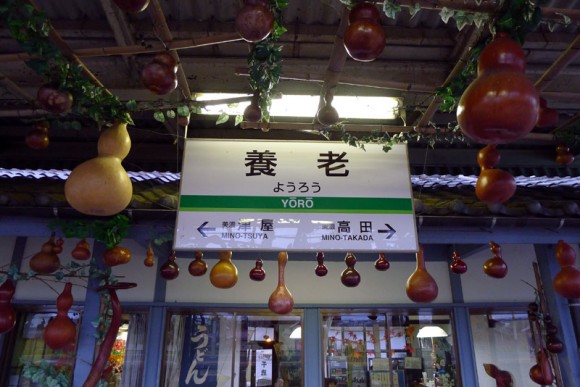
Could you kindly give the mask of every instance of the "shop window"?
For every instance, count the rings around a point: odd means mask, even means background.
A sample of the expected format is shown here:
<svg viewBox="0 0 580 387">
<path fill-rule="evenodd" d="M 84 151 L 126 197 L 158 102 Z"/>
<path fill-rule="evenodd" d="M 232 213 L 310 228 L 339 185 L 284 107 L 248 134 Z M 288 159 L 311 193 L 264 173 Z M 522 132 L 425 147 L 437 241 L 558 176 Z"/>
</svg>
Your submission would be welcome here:
<svg viewBox="0 0 580 387">
<path fill-rule="evenodd" d="M 498 370 L 504 371 L 502 377 L 511 379 L 511 384 L 504 385 L 525 386 L 533 384 L 530 379 L 529 374 L 530 367 L 536 362 L 532 337 L 528 316 L 525 312 L 511 313 L 504 312 L 500 313 L 475 314 L 471 316 L 471 323 L 478 381 L 481 387 L 496 386 L 496 381 L 490 374 L 498 374 Z"/>
<path fill-rule="evenodd" d="M 43 312 L 29 312 L 20 314 L 17 319 L 17 324 L 6 344 L 5 353 L 11 353 L 3 358 L 11 359 L 8 369 L 4 368 L 7 374 L 2 377 L 8 387 L 37 385 L 31 382 L 31 378 L 25 375 L 38 374 L 42 368 L 46 374 L 64 383 L 71 380 L 76 355 L 76 342 L 72 342 L 70 347 L 63 350 L 54 351 L 45 345 L 43 338 L 44 329 L 50 320 L 56 316 L 56 312 Z M 68 315 L 77 326 L 77 333 L 81 316 L 80 312 L 71 310 Z"/>
<path fill-rule="evenodd" d="M 455 354 L 449 315 L 416 315 L 404 313 L 338 314 L 330 312 L 323 315 L 323 335 L 326 339 L 323 346 L 325 365 L 325 385 L 334 383 L 339 387 L 413 387 L 418 386 L 441 387 L 452 387 L 457 385 Z"/>
<path fill-rule="evenodd" d="M 143 363 L 145 355 L 146 325 L 147 314 L 123 314 L 123 322 L 118 333 L 106 367 L 103 374 L 103 379 L 108 383 L 108 387 L 130 387 L 143 385 Z"/>
<path fill-rule="evenodd" d="M 218 312 L 203 312 L 198 314 L 171 314 L 168 319 L 164 353 L 164 374 L 162 378 L 164 386 L 225 386 L 254 387 L 263 386 L 298 387 L 303 385 L 302 358 L 302 339 L 290 337 L 301 325 L 301 317 L 296 315 L 286 316 L 271 315 L 260 312 L 243 314 Z"/>
</svg>

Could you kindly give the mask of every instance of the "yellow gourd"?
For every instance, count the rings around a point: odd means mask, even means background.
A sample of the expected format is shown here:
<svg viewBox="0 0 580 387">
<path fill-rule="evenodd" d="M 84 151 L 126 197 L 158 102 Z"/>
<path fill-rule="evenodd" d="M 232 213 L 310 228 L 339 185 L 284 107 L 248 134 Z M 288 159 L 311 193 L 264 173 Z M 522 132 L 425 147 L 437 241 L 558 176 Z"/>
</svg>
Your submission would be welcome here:
<svg viewBox="0 0 580 387">
<path fill-rule="evenodd" d="M 114 215 L 127 207 L 132 197 L 132 183 L 121 162 L 128 154 L 132 144 L 125 123 L 115 123 L 112 127 L 105 129 L 99 137 L 98 146 L 98 156 L 79 165 L 71 172 L 65 184 L 65 196 L 70 205 L 78 211 L 87 215 L 106 216 Z"/>
</svg>

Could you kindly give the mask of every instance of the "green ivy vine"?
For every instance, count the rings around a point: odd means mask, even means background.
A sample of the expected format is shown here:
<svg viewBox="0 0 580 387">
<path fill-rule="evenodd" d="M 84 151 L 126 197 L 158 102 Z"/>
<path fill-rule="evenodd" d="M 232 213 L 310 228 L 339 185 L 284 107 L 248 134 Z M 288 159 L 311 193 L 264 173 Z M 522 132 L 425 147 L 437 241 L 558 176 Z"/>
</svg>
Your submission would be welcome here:
<svg viewBox="0 0 580 387">
<path fill-rule="evenodd" d="M 11 35 L 25 52 L 34 58 L 25 63 L 38 74 L 44 77 L 50 85 L 62 91 L 69 91 L 73 96 L 72 114 L 81 117 L 88 117 L 94 121 L 100 126 L 118 120 L 123 122 L 132 123 L 129 113 L 135 110 L 136 106 L 135 101 L 121 102 L 118 97 L 111 94 L 103 87 L 95 84 L 84 76 L 82 67 L 78 64 L 70 62 L 52 43 L 49 38 L 50 24 L 46 15 L 35 8 L 32 4 L 18 0 L 5 0 L 0 7 L 0 19 L 7 27 Z M 71 127 L 80 128 L 80 123 Z"/>
<path fill-rule="evenodd" d="M 68 238 L 82 238 L 93 237 L 97 240 L 105 244 L 108 249 L 115 247 L 128 235 L 130 220 L 126 215 L 119 214 L 107 220 L 102 220 L 86 221 L 82 220 L 70 221 L 57 220 L 49 223 L 49 228 L 53 231 L 59 227 L 64 236 Z"/>
</svg>

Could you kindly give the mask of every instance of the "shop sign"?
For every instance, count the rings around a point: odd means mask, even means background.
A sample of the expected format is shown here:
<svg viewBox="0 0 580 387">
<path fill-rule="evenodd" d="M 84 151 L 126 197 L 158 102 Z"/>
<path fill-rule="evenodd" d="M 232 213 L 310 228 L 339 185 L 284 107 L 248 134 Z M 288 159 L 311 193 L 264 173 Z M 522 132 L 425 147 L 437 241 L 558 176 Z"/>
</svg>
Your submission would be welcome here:
<svg viewBox="0 0 580 387">
<path fill-rule="evenodd" d="M 207 318 L 202 319 L 200 316 L 187 316 L 184 331 L 185 331 L 181 365 L 181 371 L 179 385 L 181 387 L 204 386 L 210 386 L 214 387 L 217 385 L 218 343 L 219 332 L 216 332 L 218 324 L 211 324 L 212 320 Z"/>
<path fill-rule="evenodd" d="M 222 250 L 318 251 L 417 251 L 417 241 L 406 145 L 396 145 L 386 154 L 380 145 L 365 145 L 366 150 L 335 142 L 293 142 L 209 140 L 188 140 L 185 146 L 179 205 L 174 246 L 176 250 Z"/>
</svg>

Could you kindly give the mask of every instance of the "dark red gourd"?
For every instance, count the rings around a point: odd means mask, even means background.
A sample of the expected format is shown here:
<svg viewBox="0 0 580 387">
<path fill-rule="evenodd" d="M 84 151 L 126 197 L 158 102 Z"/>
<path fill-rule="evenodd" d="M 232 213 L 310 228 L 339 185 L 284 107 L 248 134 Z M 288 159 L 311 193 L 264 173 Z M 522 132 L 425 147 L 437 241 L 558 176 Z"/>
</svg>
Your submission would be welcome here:
<svg viewBox="0 0 580 387">
<path fill-rule="evenodd" d="M 320 277 L 326 276 L 328 272 L 327 268 L 324 264 L 324 253 L 322 252 L 318 252 L 316 257 L 317 261 L 317 265 L 315 269 L 315 274 Z"/>
<path fill-rule="evenodd" d="M 72 283 L 69 282 L 65 284 L 64 289 L 58 297 L 56 302 L 57 310 L 57 316 L 51 320 L 50 320 L 45 329 L 43 337 L 47 346 L 54 350 L 58 350 L 74 347 L 74 343 L 76 340 L 76 325 L 68 316 L 68 312 L 72 306 L 73 302 L 72 291 Z"/>
<path fill-rule="evenodd" d="M 62 251 L 62 247 L 55 242 L 55 235 L 56 234 L 52 233 L 48 241 L 43 244 L 40 252 L 36 253 L 31 259 L 29 264 L 30 269 L 38 273 L 43 274 L 50 274 L 54 272 L 60 268 L 61 263 L 56 251 Z"/>
<path fill-rule="evenodd" d="M 262 266 L 263 266 L 263 262 L 261 259 L 257 259 L 255 263 L 255 267 L 250 270 L 249 276 L 251 280 L 258 281 L 263 281 L 265 278 L 266 274 Z"/>
<path fill-rule="evenodd" d="M 347 267 L 341 274 L 341 280 L 342 284 L 348 287 L 354 287 L 358 286 L 361 280 L 361 277 L 357 270 L 354 267 L 356 263 L 356 257 L 350 252 L 345 255 L 345 263 Z"/>
<path fill-rule="evenodd" d="M 172 280 L 178 277 L 179 273 L 179 267 L 175 261 L 176 258 L 175 251 L 171 251 L 166 261 L 160 268 L 160 274 L 164 279 L 168 280 Z"/>
<path fill-rule="evenodd" d="M 384 253 L 379 253 L 379 258 L 375 261 L 374 265 L 376 270 L 382 271 L 386 271 L 390 268 L 390 264 L 388 260 L 386 258 Z"/>
<path fill-rule="evenodd" d="M 189 264 L 188 269 L 189 273 L 193 276 L 200 276 L 204 275 L 207 271 L 208 267 L 207 263 L 203 260 L 203 253 L 200 251 L 196 251 L 194 256 L 194 260 Z"/>
<path fill-rule="evenodd" d="M 484 273 L 491 277 L 496 278 L 503 278 L 507 275 L 508 271 L 508 267 L 506 262 L 502 259 L 501 252 L 501 246 L 491 240 L 489 244 L 491 252 L 495 255 L 486 261 L 483 265 L 483 269 Z"/>
<path fill-rule="evenodd" d="M 461 258 L 458 252 L 454 250 L 452 257 L 453 261 L 450 265 L 450 271 L 456 274 L 462 274 L 466 272 L 467 270 L 467 265 Z"/>
<path fill-rule="evenodd" d="M 422 303 L 429 303 L 436 299 L 438 292 L 438 286 L 434 278 L 427 272 L 425 262 L 422 245 L 419 245 L 419 249 L 416 255 L 416 268 L 415 270 L 408 279 L 406 285 L 406 291 L 407 295 L 413 302 Z"/>
<path fill-rule="evenodd" d="M 0 286 L 0 334 L 6 333 L 12 329 L 15 325 L 16 321 L 16 314 L 11 302 L 15 292 L 15 288 L 13 280 L 8 277 L 5 282 Z"/>
</svg>

